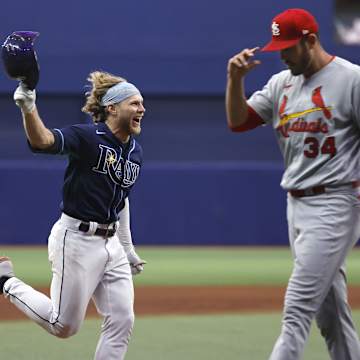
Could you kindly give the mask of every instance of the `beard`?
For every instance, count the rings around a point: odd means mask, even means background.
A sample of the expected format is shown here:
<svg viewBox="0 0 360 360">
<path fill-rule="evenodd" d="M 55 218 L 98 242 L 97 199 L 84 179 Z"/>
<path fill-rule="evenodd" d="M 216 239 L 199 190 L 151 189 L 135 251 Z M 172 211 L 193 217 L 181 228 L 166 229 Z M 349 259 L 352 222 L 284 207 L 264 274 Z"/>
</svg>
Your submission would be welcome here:
<svg viewBox="0 0 360 360">
<path fill-rule="evenodd" d="M 290 70 L 293 76 L 298 76 L 304 74 L 306 74 L 309 69 L 310 69 L 312 61 L 311 56 L 309 51 L 304 43 L 303 42 L 301 47 L 302 51 L 296 64 L 289 66 L 289 70 Z"/>
<path fill-rule="evenodd" d="M 300 71 L 299 67 L 289 67 L 291 66 L 288 67 L 290 71 L 293 76 L 297 76 L 302 74 L 301 69 Z"/>
<path fill-rule="evenodd" d="M 136 136 L 140 134 L 141 132 L 141 127 L 139 126 L 137 127 L 131 127 L 131 133 L 132 135 L 136 135 Z"/>
<path fill-rule="evenodd" d="M 136 126 L 132 126 L 132 120 L 130 120 L 123 123 L 122 128 L 123 132 L 127 133 L 129 135 L 139 135 L 141 131 L 141 127 L 140 125 Z"/>
</svg>

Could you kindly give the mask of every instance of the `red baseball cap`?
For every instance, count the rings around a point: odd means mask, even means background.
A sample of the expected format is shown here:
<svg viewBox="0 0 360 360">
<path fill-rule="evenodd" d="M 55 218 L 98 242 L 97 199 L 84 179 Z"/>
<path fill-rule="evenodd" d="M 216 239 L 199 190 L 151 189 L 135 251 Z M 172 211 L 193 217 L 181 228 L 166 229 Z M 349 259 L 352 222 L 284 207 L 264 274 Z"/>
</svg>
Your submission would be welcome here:
<svg viewBox="0 0 360 360">
<path fill-rule="evenodd" d="M 288 48 L 295 45 L 306 35 L 310 33 L 318 33 L 318 25 L 313 15 L 304 9 L 295 8 L 293 9 L 288 9 L 274 17 L 271 27 L 272 33 L 272 40 L 265 46 L 260 51 L 276 51 Z"/>
</svg>

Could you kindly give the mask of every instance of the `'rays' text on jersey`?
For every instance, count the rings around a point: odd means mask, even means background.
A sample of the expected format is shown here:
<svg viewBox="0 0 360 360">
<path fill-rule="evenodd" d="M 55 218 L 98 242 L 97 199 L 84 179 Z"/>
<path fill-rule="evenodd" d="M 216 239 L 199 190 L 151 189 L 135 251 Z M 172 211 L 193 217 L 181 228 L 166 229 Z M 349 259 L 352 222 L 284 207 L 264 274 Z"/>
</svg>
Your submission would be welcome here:
<svg viewBox="0 0 360 360">
<path fill-rule="evenodd" d="M 122 150 L 120 147 L 120 154 L 115 149 L 105 145 L 99 143 L 100 152 L 98 158 L 97 164 L 92 170 L 98 173 L 107 174 L 115 184 L 120 185 L 125 188 L 132 186 L 135 182 L 139 174 L 140 167 L 137 163 L 132 162 L 128 159 L 124 160 L 122 156 Z"/>
</svg>

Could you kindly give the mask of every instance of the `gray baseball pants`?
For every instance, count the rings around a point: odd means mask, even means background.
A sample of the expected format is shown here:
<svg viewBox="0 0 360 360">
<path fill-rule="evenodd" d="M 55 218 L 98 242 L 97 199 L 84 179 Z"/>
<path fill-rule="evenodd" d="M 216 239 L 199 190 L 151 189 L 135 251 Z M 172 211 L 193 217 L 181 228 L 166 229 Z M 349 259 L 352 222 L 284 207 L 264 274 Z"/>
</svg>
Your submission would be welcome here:
<svg viewBox="0 0 360 360">
<path fill-rule="evenodd" d="M 297 360 L 301 359 L 306 341 L 308 337 L 312 320 L 315 318 L 322 335 L 325 339 L 331 360 L 360 360 L 360 345 L 358 336 L 354 327 L 347 298 L 347 290 L 345 272 L 345 259 L 351 249 L 360 237 L 360 202 L 354 189 L 348 188 L 308 197 L 295 198 L 288 194 L 288 204 L 287 213 L 290 244 L 294 260 L 294 265 L 286 292 L 281 333 L 273 349 L 270 360 Z"/>
</svg>

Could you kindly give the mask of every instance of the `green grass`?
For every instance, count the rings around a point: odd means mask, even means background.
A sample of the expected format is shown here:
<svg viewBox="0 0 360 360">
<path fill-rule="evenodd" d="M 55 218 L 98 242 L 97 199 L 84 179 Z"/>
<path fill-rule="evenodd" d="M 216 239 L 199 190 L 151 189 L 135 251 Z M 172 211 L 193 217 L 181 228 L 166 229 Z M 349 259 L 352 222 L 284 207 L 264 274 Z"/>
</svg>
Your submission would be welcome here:
<svg viewBox="0 0 360 360">
<path fill-rule="evenodd" d="M 247 359 L 254 360 L 267 358 L 280 331 L 281 313 L 269 313 L 267 314 L 242 314 L 207 316 L 183 316 L 137 317 L 127 360 L 149 359 L 164 360 L 182 360 L 186 359 L 207 360 Z M 145 272 L 135 280 L 136 284 L 147 285 L 237 285 L 250 284 L 285 285 L 291 271 L 292 263 L 289 248 L 195 247 L 138 247 L 139 254 L 148 261 Z M 39 327 L 29 321 L 0 322 L 1 359 L 32 360 L 57 360 L 70 359 L 85 360 L 93 358 L 100 329 L 100 319 L 86 320 L 79 334 L 70 339 L 63 340 L 52 337 Z M 14 263 L 17 275 L 33 285 L 48 286 L 50 279 L 50 272 L 45 248 L 0 247 L 0 254 L 10 255 Z M 329 357 L 319 333 L 314 328 L 303 360 L 327 360 Z M 350 283 L 354 285 L 360 285 L 360 251 L 355 249 L 349 257 L 348 266 L 348 275 Z M 360 326 L 360 311 L 354 311 L 355 322 Z"/>
<path fill-rule="evenodd" d="M 212 247 L 138 247 L 137 250 L 142 257 L 147 260 L 146 270 L 142 275 L 135 278 L 135 284 L 140 285 L 247 285 L 251 284 L 268 285 L 286 285 L 292 266 L 290 250 L 286 247 L 282 248 Z M 27 248 L 2 246 L 0 250 L 0 254 L 5 254 L 11 257 L 14 263 L 17 276 L 33 285 L 45 286 L 49 284 L 51 276 L 47 259 L 47 250 L 43 247 L 33 247 Z M 351 285 L 360 285 L 360 250 L 356 249 L 350 255 L 348 261 L 348 280 Z"/>
<path fill-rule="evenodd" d="M 134 331 L 126 360 L 152 359 L 161 360 L 176 360 L 193 359 L 200 360 L 267 359 L 280 330 L 281 313 L 270 313 L 261 315 L 249 314 L 220 315 L 214 316 L 185 316 L 151 317 L 137 318 Z M 100 323 L 99 319 L 86 321 L 79 333 L 70 339 L 63 340 L 52 337 L 36 325 L 30 322 L 3 322 L 0 327 L 1 349 L 1 359 L 32 360 L 59 360 L 68 359 L 85 360 L 92 359 L 98 338 Z M 305 351 L 304 360 L 325 360 L 329 359 L 324 343 L 316 328 L 314 328 Z M 356 323 L 360 324 L 360 311 L 355 311 L 354 316 Z"/>
</svg>

